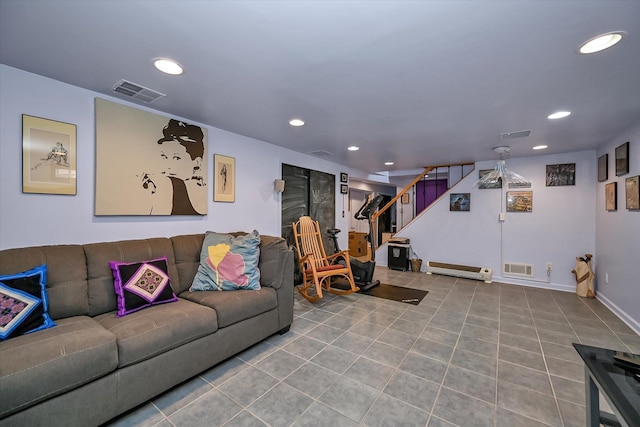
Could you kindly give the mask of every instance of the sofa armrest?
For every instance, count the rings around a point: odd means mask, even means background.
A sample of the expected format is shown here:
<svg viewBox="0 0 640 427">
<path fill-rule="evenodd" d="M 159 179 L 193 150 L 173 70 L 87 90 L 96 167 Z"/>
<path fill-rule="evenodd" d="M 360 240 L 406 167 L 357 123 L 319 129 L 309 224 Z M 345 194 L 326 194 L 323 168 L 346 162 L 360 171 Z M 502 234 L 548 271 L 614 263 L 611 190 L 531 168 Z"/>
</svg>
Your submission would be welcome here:
<svg viewBox="0 0 640 427">
<path fill-rule="evenodd" d="M 283 238 L 265 235 L 262 235 L 260 245 L 260 257 L 258 266 L 260 270 L 260 282 L 261 286 L 271 287 L 275 289 L 282 287 L 285 281 L 290 279 L 293 282 L 293 273 L 290 278 L 286 277 L 286 266 L 288 258 L 293 259 L 293 254 L 291 249 L 287 246 L 286 242 Z"/>
</svg>

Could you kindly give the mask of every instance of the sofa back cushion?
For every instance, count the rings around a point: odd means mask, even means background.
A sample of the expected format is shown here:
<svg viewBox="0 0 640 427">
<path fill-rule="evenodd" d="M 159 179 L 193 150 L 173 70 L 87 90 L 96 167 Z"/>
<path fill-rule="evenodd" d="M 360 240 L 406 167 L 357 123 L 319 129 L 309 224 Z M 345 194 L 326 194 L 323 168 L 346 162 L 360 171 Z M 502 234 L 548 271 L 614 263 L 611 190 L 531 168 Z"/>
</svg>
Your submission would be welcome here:
<svg viewBox="0 0 640 427">
<path fill-rule="evenodd" d="M 177 294 L 180 287 L 180 282 L 176 267 L 173 249 L 170 238 L 149 238 L 151 239 L 131 240 L 88 244 L 84 245 L 87 263 L 89 315 L 93 316 L 117 310 L 117 299 L 115 291 L 113 273 L 109 265 L 109 261 L 124 262 L 137 262 L 166 257 L 168 270 L 172 288 Z"/>
<path fill-rule="evenodd" d="M 88 314 L 89 308 L 88 302 L 87 273 L 85 256 L 82 245 L 57 245 L 9 249 L 0 251 L 0 275 L 14 274 L 31 269 L 44 263 L 47 267 L 47 290 L 49 298 L 49 314 L 53 320 L 68 317 Z"/>
<path fill-rule="evenodd" d="M 174 282 L 172 285 L 174 292 L 178 295 L 183 292 L 188 290 L 192 283 L 200 264 L 200 256 L 205 235 L 204 233 L 201 234 L 181 235 L 172 237 L 171 239 L 175 256 L 175 262 L 179 279 L 179 287 Z"/>
</svg>

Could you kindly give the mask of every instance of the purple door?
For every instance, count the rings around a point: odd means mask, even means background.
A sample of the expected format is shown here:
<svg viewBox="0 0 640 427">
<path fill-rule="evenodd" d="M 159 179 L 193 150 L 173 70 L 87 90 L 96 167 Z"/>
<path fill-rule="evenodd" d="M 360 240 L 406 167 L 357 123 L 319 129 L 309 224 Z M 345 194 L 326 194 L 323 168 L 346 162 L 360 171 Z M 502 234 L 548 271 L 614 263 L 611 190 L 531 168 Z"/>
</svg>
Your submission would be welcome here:
<svg viewBox="0 0 640 427">
<path fill-rule="evenodd" d="M 416 193 L 415 199 L 416 201 L 416 215 L 427 207 L 441 195 L 448 190 L 448 184 L 447 179 L 437 179 L 435 180 L 426 180 L 420 181 L 415 185 Z"/>
</svg>

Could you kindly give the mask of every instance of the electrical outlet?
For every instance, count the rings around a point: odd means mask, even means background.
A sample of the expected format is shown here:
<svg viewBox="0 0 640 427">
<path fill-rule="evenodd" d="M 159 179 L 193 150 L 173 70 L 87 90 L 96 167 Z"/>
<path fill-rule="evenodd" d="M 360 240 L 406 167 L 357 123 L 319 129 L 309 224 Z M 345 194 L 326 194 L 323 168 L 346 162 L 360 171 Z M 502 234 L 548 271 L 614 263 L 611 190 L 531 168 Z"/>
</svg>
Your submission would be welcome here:
<svg viewBox="0 0 640 427">
<path fill-rule="evenodd" d="M 552 267 L 552 263 L 551 262 L 547 262 L 546 265 L 546 267 L 547 271 L 551 271 L 553 266 Z"/>
<path fill-rule="evenodd" d="M 503 212 L 499 213 L 499 220 L 500 222 L 504 222 L 505 220 L 505 214 L 506 213 Z"/>
</svg>

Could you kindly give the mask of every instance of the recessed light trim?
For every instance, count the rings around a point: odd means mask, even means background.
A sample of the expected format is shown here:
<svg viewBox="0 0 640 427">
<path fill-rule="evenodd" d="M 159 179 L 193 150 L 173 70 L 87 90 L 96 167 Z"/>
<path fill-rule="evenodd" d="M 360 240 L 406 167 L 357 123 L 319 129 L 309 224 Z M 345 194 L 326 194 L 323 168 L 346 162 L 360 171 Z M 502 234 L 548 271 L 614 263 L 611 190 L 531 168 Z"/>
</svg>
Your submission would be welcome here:
<svg viewBox="0 0 640 427">
<path fill-rule="evenodd" d="M 548 118 L 549 119 L 553 120 L 563 118 L 568 116 L 572 113 L 568 111 L 559 111 L 549 115 Z"/>
<path fill-rule="evenodd" d="M 599 52 L 609 48 L 621 41 L 625 33 L 621 31 L 616 31 L 599 35 L 584 42 L 578 49 L 578 53 L 583 54 L 589 54 Z"/>
<path fill-rule="evenodd" d="M 534 150 L 542 150 L 548 148 L 548 146 L 546 145 L 538 145 L 531 148 Z"/>
<path fill-rule="evenodd" d="M 180 75 L 184 73 L 184 68 L 180 64 L 173 60 L 166 58 L 155 58 L 153 61 L 154 66 L 159 70 L 167 74 L 172 75 Z"/>
<path fill-rule="evenodd" d="M 300 127 L 305 125 L 305 123 L 303 120 L 299 119 L 293 119 L 289 121 L 289 124 L 294 127 Z"/>
<path fill-rule="evenodd" d="M 386 162 L 385 161 L 384 165 L 389 166 L 394 165 L 394 162 L 390 161 Z"/>
<path fill-rule="evenodd" d="M 349 146 L 347 149 L 350 151 L 358 151 L 359 149 L 359 147 L 357 146 Z"/>
</svg>

